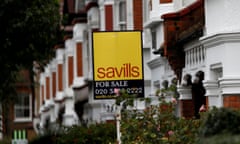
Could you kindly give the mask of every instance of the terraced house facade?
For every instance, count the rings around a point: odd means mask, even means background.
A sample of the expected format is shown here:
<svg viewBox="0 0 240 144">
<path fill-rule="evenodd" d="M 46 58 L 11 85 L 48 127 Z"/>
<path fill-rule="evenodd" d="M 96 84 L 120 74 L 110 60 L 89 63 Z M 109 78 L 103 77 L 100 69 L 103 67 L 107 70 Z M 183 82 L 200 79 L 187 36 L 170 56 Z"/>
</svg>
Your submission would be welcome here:
<svg viewBox="0 0 240 144">
<path fill-rule="evenodd" d="M 240 33 L 240 15 L 238 11 L 238 7 L 240 1 L 236 0 L 84 0 L 64 0 L 62 4 L 63 13 L 69 13 L 69 25 L 64 27 L 68 34 L 62 44 L 56 44 L 55 50 L 56 54 L 42 72 L 39 72 L 39 90 L 34 101 L 34 111 L 33 126 L 37 133 L 41 133 L 49 123 L 53 123 L 58 122 L 65 126 L 78 125 L 99 122 L 110 122 L 116 120 L 116 108 L 114 99 L 100 100 L 93 99 L 93 85 L 92 33 L 98 31 L 133 31 L 137 30 L 142 32 L 142 44 L 144 72 L 144 97 L 152 98 L 152 105 L 158 97 L 157 90 L 170 86 L 177 79 L 178 102 L 177 115 L 187 117 L 191 117 L 196 116 L 200 106 L 204 104 L 207 108 L 214 106 L 240 109 L 240 69 L 236 64 L 239 59 Z M 145 109 L 145 103 L 136 99 L 135 106 L 138 109 Z"/>
</svg>

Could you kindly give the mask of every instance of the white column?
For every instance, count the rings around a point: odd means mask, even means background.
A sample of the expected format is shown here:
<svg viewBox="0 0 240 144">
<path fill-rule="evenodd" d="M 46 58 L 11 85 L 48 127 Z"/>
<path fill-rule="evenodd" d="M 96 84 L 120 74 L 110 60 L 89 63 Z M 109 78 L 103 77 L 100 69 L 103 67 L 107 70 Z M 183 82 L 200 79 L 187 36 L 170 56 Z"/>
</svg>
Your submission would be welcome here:
<svg viewBox="0 0 240 144">
<path fill-rule="evenodd" d="M 63 116 L 63 125 L 68 126 L 70 126 L 78 124 L 78 118 L 74 110 L 74 103 L 73 98 L 68 97 L 68 98 L 65 99 L 65 112 Z"/>
<path fill-rule="evenodd" d="M 64 89 L 65 87 L 64 92 L 66 97 L 72 97 L 73 95 L 72 85 L 69 85 L 69 60 L 68 62 L 69 58 L 69 57 L 73 57 L 74 55 L 74 50 L 76 47 L 76 46 L 73 40 L 71 39 L 69 39 L 65 41 L 65 79 L 66 77 L 65 81 L 64 85 L 65 83 Z"/>
<path fill-rule="evenodd" d="M 45 85 L 45 80 L 44 73 L 41 73 L 40 76 L 39 85 L 40 83 L 40 107 L 44 106 L 43 105 L 43 103 L 42 103 L 44 99 L 45 98 L 41 96 L 44 95 L 45 95 L 45 88 L 44 83 Z"/>
<path fill-rule="evenodd" d="M 54 112 L 56 117 L 57 117 L 60 109 L 61 104 L 61 100 L 62 102 L 64 97 L 63 91 L 63 64 L 64 60 L 63 62 L 64 56 L 64 49 L 62 48 L 58 48 L 56 51 L 56 62 L 57 66 L 56 71 L 56 96 L 54 100 L 55 102 L 55 107 Z M 62 88 L 61 90 L 60 88 L 60 84 L 62 84 L 61 88 Z M 61 82 L 59 81 L 62 80 Z"/>
<path fill-rule="evenodd" d="M 127 30 L 134 30 L 134 23 L 133 12 L 134 14 L 133 7 L 133 0 L 127 0 L 126 3 L 126 7 L 127 11 L 126 15 L 127 19 L 126 22 L 127 20 Z"/>
<path fill-rule="evenodd" d="M 53 82 L 53 77 L 52 76 L 54 75 L 51 75 L 55 72 L 56 74 L 56 69 L 57 71 L 56 66 L 57 66 L 56 59 L 53 59 L 50 64 L 50 85 L 51 83 L 50 87 L 51 89 L 50 93 L 51 91 L 50 98 L 52 101 L 53 99 L 56 95 L 53 95 L 53 91 L 56 91 L 56 87 L 54 90 L 53 86 L 54 80 Z M 56 85 L 56 82 L 55 83 Z"/>
<path fill-rule="evenodd" d="M 63 75 L 60 76 L 58 75 L 60 75 L 58 71 L 59 65 L 61 65 L 62 67 L 63 68 L 63 63 L 64 61 L 63 62 L 64 56 L 64 49 L 62 48 L 58 48 L 56 51 L 56 60 L 57 66 L 56 81 L 56 87 L 57 91 L 56 92 L 56 96 L 55 100 L 59 101 L 63 100 L 63 90 L 61 90 L 60 91 L 59 84 L 61 83 L 62 85 L 62 89 L 63 89 L 63 81 L 61 82 L 58 81 L 60 80 L 57 78 L 62 77 L 62 81 L 63 79 Z M 62 68 L 61 72 L 62 72 L 61 74 L 63 74 L 63 73 L 63 69 Z"/>
<path fill-rule="evenodd" d="M 50 64 L 50 120 L 51 122 L 55 122 L 56 120 L 57 115 L 55 115 L 54 99 L 55 96 L 56 98 L 56 92 L 54 96 L 53 94 L 53 91 L 57 92 L 56 91 L 56 86 L 54 90 L 53 85 L 54 81 L 53 76 L 54 71 L 56 74 L 56 65 L 57 67 L 56 59 L 53 59 Z M 55 87 L 56 85 L 56 81 L 55 82 Z M 56 78 L 54 79 L 56 80 Z"/>
<path fill-rule="evenodd" d="M 220 91 L 219 84 L 217 80 L 206 80 L 208 81 L 204 81 L 204 86 L 206 90 L 206 94 L 204 94 L 208 97 L 208 101 L 209 105 L 207 106 L 212 107 L 212 106 L 221 107 L 222 105 L 222 99 L 219 97 L 221 97 L 220 95 Z"/>
<path fill-rule="evenodd" d="M 41 133 L 44 125 L 45 124 L 44 119 L 45 119 L 44 110 L 44 106 L 43 102 L 45 98 L 46 93 L 45 90 L 46 92 L 45 80 L 45 76 L 44 72 L 40 74 L 40 82 L 39 80 L 40 84 L 40 110 L 39 108 L 40 122 L 39 120 L 40 128 L 39 133 Z"/>
<path fill-rule="evenodd" d="M 82 47 L 82 57 L 79 58 L 81 58 L 83 63 L 83 64 L 81 65 L 84 66 L 84 59 L 83 61 L 84 54 L 83 49 L 84 51 L 83 46 L 83 40 L 84 30 L 86 30 L 87 26 L 85 23 L 76 23 L 78 24 L 74 25 L 73 31 L 74 35 L 73 38 L 75 42 L 75 45 L 78 45 L 76 44 L 81 43 Z M 73 87 L 79 87 L 85 84 L 84 79 L 84 77 L 83 76 L 79 76 L 77 75 L 78 71 L 78 67 L 79 67 L 77 64 L 79 57 L 77 57 L 77 54 L 78 50 L 77 52 L 78 47 L 76 46 L 75 46 L 73 50 L 74 56 L 74 76 Z M 82 71 L 83 69 L 83 68 L 82 66 Z"/>
<path fill-rule="evenodd" d="M 50 64 L 48 64 L 45 68 L 45 78 L 46 81 L 46 77 L 47 78 L 49 78 L 49 86 L 47 89 L 47 85 L 45 85 L 45 90 L 44 93 L 45 91 L 45 96 L 44 100 L 45 100 L 44 108 L 46 109 L 50 108 L 51 104 L 51 99 L 50 101 L 51 95 L 51 82 L 50 78 L 51 80 L 50 68 Z M 48 88 L 49 89 L 48 93 L 49 91 L 49 100 L 47 97 L 47 90 Z M 47 81 L 44 82 L 46 83 L 44 84 L 46 84 Z"/>
<path fill-rule="evenodd" d="M 71 39 L 69 39 L 65 41 L 65 57 L 66 61 L 65 74 L 66 79 L 65 84 L 64 94 L 65 98 L 65 112 L 63 116 L 63 124 L 66 126 L 71 126 L 78 123 L 78 120 L 76 114 L 74 110 L 74 95 L 72 87 L 74 85 L 69 85 L 69 61 L 69 57 L 74 57 L 74 50 L 76 47 L 75 42 Z"/>
</svg>

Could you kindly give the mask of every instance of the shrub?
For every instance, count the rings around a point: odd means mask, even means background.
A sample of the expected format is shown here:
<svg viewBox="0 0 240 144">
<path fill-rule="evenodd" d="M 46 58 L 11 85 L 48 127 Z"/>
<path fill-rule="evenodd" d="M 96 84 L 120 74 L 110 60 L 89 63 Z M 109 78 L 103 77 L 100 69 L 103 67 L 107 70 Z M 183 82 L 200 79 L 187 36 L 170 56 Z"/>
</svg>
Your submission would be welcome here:
<svg viewBox="0 0 240 144">
<path fill-rule="evenodd" d="M 116 131 L 115 124 L 111 123 L 101 123 L 99 124 L 93 124 L 87 127 L 88 126 L 74 126 L 69 128 L 65 128 L 64 132 L 58 133 L 60 134 L 49 133 L 45 135 L 40 136 L 31 141 L 29 144 L 103 144 L 114 143 L 116 140 Z"/>
<path fill-rule="evenodd" d="M 205 114 L 202 125 L 200 129 L 200 133 L 202 137 L 210 137 L 214 135 L 223 134 L 232 134 L 232 135 L 236 134 L 240 134 L 240 124 L 239 126 L 240 119 L 240 115 L 239 111 L 227 108 L 218 108 L 214 107 L 213 109 Z"/>
<path fill-rule="evenodd" d="M 240 119 L 240 112 L 236 110 L 228 108 L 218 108 L 214 107 L 213 109 L 203 115 L 203 120 L 202 124 L 199 129 L 200 134 L 199 135 L 199 144 L 204 144 L 208 143 L 215 144 L 239 144 L 240 142 L 240 127 L 239 123 Z"/>
<path fill-rule="evenodd" d="M 240 142 L 240 135 L 224 134 L 217 134 L 219 135 L 215 135 L 207 138 L 201 138 L 198 144 L 239 144 Z"/>
<path fill-rule="evenodd" d="M 99 144 L 105 144 L 112 143 L 116 141 L 116 129 L 115 124 L 111 123 L 102 123 L 98 124 L 93 124 L 87 127 L 85 126 L 73 126 L 73 127 L 68 129 L 64 135 L 60 137 L 58 137 L 58 144 Z"/>
<path fill-rule="evenodd" d="M 0 139 L 0 144 L 10 144 L 11 142 L 11 138 L 5 138 L 1 140 Z"/>
<path fill-rule="evenodd" d="M 59 135 L 45 134 L 47 135 L 42 135 L 37 137 L 28 143 L 31 144 L 53 144 L 57 143 L 57 140 L 56 140 L 58 136 Z"/>
<path fill-rule="evenodd" d="M 198 129 L 200 125 L 200 120 L 190 119 L 186 119 L 175 116 L 173 112 L 174 110 L 174 104 L 170 102 L 168 103 L 163 101 L 158 105 L 152 105 L 148 107 L 143 111 L 133 110 L 123 110 L 122 114 L 121 127 L 121 139 L 122 143 L 126 143 L 151 144 L 165 143 L 178 144 L 192 144 L 196 142 L 198 134 Z"/>
</svg>

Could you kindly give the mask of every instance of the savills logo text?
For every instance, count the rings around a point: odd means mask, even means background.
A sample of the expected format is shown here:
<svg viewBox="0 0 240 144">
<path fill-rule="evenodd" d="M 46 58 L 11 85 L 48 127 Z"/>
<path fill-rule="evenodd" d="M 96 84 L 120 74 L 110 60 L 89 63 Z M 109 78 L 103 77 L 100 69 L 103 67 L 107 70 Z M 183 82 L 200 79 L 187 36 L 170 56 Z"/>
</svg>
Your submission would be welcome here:
<svg viewBox="0 0 240 144">
<path fill-rule="evenodd" d="M 116 67 L 98 67 L 97 70 L 97 76 L 99 79 L 112 78 L 122 78 L 120 77 L 129 78 L 135 78 L 140 76 L 140 71 L 139 73 L 140 68 L 137 66 L 133 65 L 130 63 L 123 63 L 125 64 L 121 64 L 123 65 L 119 67 L 114 66 Z"/>
</svg>

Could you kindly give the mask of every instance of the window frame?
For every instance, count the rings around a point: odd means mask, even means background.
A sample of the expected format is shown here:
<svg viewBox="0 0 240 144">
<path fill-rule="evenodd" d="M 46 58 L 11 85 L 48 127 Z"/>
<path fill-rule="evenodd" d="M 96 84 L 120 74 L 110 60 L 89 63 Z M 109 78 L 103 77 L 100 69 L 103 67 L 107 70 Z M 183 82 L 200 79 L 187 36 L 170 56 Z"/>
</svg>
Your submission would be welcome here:
<svg viewBox="0 0 240 144">
<path fill-rule="evenodd" d="M 157 49 L 157 34 L 156 30 L 151 30 L 152 44 L 152 49 L 155 50 Z"/>
<path fill-rule="evenodd" d="M 126 0 L 119 0 L 118 5 L 118 26 L 120 30 L 126 30 L 127 28 L 127 21 L 126 23 L 127 19 L 127 4 Z M 124 13 L 121 12 L 124 11 Z"/>
<path fill-rule="evenodd" d="M 28 122 L 32 121 L 32 94 L 30 93 L 24 92 L 18 93 L 18 98 L 21 96 L 28 96 L 29 98 L 29 105 L 27 106 L 24 105 L 24 102 L 25 101 L 19 100 L 23 102 L 22 104 L 21 102 L 20 106 L 18 102 L 14 104 L 14 122 Z M 29 116 L 25 117 L 24 116 L 22 117 L 17 116 L 17 110 L 24 110 L 27 109 L 29 110 Z"/>
</svg>

